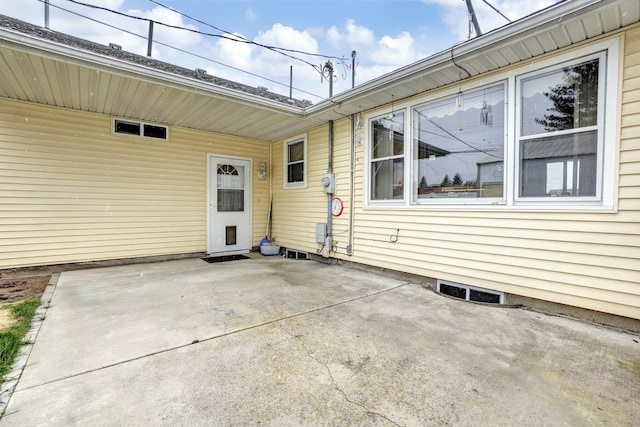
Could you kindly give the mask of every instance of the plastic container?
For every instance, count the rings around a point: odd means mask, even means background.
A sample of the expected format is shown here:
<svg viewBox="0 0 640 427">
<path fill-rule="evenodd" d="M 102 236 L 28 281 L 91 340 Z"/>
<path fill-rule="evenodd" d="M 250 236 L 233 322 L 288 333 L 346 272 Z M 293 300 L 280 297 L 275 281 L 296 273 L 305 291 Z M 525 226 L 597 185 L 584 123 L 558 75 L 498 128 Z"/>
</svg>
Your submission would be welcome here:
<svg viewBox="0 0 640 427">
<path fill-rule="evenodd" d="M 260 250 L 262 255 L 265 256 L 270 256 L 279 255 L 280 250 L 280 246 L 278 245 L 272 244 L 270 243 L 260 244 Z"/>
</svg>

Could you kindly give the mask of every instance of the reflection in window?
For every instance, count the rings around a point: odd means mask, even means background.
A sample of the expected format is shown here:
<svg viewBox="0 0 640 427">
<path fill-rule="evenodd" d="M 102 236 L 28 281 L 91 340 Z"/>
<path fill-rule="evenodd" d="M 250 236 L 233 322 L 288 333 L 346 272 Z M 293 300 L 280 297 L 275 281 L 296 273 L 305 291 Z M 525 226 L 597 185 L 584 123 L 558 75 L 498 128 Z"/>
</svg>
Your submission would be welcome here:
<svg viewBox="0 0 640 427">
<path fill-rule="evenodd" d="M 371 122 L 372 141 L 371 148 L 371 200 L 404 199 L 404 113 L 398 112 Z"/>
<path fill-rule="evenodd" d="M 521 183 L 520 196 L 525 197 L 553 197 L 596 196 L 597 146 L 597 130 L 588 132 L 566 134 L 533 139 L 523 140 L 520 145 Z"/>
<path fill-rule="evenodd" d="M 417 175 L 414 180 L 414 198 L 421 200 L 429 199 L 476 198 L 504 198 L 504 179 L 505 91 L 504 84 L 497 85 L 463 93 L 414 108 L 414 162 Z"/>
<path fill-rule="evenodd" d="M 594 59 L 521 80 L 521 115 L 519 151 L 520 183 L 519 196 L 524 197 L 563 197 L 596 196 L 598 161 L 598 101 L 600 96 L 599 73 L 601 58 Z"/>
<path fill-rule="evenodd" d="M 304 183 L 305 179 L 304 174 L 304 153 L 305 150 L 304 141 L 297 141 L 288 143 L 286 148 L 287 150 L 286 154 L 287 158 L 287 184 L 298 183 Z"/>
<path fill-rule="evenodd" d="M 244 167 L 227 164 L 218 164 L 217 175 L 217 212 L 244 212 Z"/>
</svg>

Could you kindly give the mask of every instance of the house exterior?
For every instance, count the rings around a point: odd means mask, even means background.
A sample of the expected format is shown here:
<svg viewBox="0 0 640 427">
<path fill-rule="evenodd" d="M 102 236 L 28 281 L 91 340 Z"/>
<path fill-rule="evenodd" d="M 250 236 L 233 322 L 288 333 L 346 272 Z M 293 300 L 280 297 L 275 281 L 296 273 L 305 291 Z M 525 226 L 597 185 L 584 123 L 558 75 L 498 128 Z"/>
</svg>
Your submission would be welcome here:
<svg viewBox="0 0 640 427">
<path fill-rule="evenodd" d="M 257 246 L 267 233 L 283 248 L 338 260 L 423 276 L 444 292 L 463 292 L 470 299 L 515 303 L 523 298 L 554 303 L 640 320 L 640 6 L 636 0 L 575 0 L 564 2 L 314 105 L 142 58 L 3 18 L 0 30 L 0 269 L 156 256 L 242 252 Z"/>
</svg>

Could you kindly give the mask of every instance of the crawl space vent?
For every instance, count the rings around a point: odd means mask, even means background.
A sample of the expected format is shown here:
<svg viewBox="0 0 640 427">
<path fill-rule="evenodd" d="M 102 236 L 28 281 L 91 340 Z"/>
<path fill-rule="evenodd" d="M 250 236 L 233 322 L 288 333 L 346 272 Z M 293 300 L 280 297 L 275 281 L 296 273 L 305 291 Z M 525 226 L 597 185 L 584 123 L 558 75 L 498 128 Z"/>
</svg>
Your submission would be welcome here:
<svg viewBox="0 0 640 427">
<path fill-rule="evenodd" d="M 437 282 L 437 292 L 453 297 L 469 301 L 479 302 L 493 304 L 504 304 L 504 293 L 496 291 L 479 288 L 457 283 L 439 280 Z"/>
</svg>

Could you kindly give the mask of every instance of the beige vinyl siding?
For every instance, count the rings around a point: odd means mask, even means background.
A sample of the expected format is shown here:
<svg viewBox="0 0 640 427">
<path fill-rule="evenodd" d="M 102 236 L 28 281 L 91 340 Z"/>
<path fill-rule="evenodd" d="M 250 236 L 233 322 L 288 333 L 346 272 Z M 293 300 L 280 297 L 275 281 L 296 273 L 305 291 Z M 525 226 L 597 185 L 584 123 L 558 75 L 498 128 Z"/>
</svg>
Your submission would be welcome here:
<svg viewBox="0 0 640 427">
<path fill-rule="evenodd" d="M 0 99 L 0 269 L 39 265 L 197 252 L 206 252 L 206 223 L 207 153 L 211 153 L 253 158 L 253 174 L 254 242 L 259 241 L 259 229 L 265 227 L 268 204 L 268 181 L 255 180 L 260 161 L 268 161 L 268 144 L 174 127 L 170 127 L 168 141 L 111 134 L 112 117 Z"/>
<path fill-rule="evenodd" d="M 579 211 L 542 211 L 509 209 L 475 210 L 467 208 L 450 209 L 421 207 L 409 208 L 365 208 L 366 140 L 356 152 L 354 185 L 355 197 L 353 255 L 348 257 L 342 243 L 349 234 L 335 235 L 347 229 L 347 202 L 342 219 L 334 220 L 334 241 L 340 241 L 335 257 L 359 263 L 511 293 L 640 319 L 640 79 L 636 70 L 640 64 L 640 29 L 626 33 L 624 51 L 624 79 L 622 83 L 619 154 L 616 179 L 618 186 L 617 212 Z M 340 121 L 340 137 L 336 139 L 334 169 L 339 175 L 339 192 L 347 195 L 350 153 L 349 120 Z M 306 227 L 289 215 L 284 223 L 295 222 L 299 230 Z M 286 241 L 296 241 L 294 234 Z M 392 244 L 398 230 L 398 241 Z M 319 134 L 326 134 L 326 126 Z"/>
<path fill-rule="evenodd" d="M 272 151 L 274 167 L 273 184 L 273 237 L 276 243 L 282 246 L 314 253 L 316 249 L 315 238 L 315 224 L 326 222 L 327 198 L 323 192 L 320 183 L 322 176 L 327 170 L 327 161 L 328 157 L 327 144 L 328 133 L 326 127 L 318 127 L 307 132 L 307 166 L 306 187 L 284 187 L 285 159 L 284 142 L 273 143 Z"/>
</svg>

